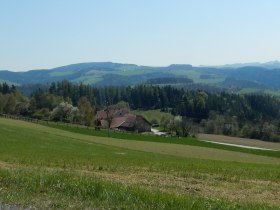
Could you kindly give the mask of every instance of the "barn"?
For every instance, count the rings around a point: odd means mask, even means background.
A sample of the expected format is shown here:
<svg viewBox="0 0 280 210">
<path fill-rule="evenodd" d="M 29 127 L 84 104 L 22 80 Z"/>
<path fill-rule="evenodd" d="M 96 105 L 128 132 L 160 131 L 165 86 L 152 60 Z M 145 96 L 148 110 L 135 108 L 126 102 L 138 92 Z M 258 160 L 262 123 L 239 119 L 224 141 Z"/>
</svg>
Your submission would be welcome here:
<svg viewBox="0 0 280 210">
<path fill-rule="evenodd" d="M 108 124 L 110 124 L 111 129 L 127 131 L 134 132 L 151 132 L 151 123 L 146 120 L 146 119 L 139 115 L 135 115 L 130 113 L 127 109 L 116 108 L 114 109 L 108 109 L 102 110 L 97 112 L 96 116 L 97 124 L 98 125 L 104 128 L 108 128 Z"/>
</svg>

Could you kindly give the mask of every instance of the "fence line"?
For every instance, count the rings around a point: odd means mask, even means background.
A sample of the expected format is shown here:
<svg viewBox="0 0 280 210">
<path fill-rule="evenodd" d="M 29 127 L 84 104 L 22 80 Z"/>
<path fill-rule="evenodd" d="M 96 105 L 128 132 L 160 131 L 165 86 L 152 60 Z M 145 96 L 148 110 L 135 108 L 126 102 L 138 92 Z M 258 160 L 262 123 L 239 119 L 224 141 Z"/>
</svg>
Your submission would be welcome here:
<svg viewBox="0 0 280 210">
<path fill-rule="evenodd" d="M 61 121 L 56 122 L 44 119 L 38 119 L 26 117 L 19 115 L 18 115 L 0 114 L 0 117 L 10 119 L 21 120 L 34 123 L 41 124 L 45 124 L 62 125 L 72 127 L 77 127 L 91 129 L 96 129 L 96 127 L 92 127 L 86 126 L 79 124 L 68 123 L 64 122 L 59 122 Z"/>
</svg>

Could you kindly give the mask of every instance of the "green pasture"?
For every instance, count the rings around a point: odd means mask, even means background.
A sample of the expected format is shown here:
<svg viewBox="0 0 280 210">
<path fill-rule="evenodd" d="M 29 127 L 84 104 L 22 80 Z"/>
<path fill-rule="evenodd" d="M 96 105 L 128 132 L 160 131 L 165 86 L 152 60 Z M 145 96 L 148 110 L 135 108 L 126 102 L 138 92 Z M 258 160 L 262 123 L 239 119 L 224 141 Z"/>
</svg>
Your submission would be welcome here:
<svg viewBox="0 0 280 210">
<path fill-rule="evenodd" d="M 50 76 L 54 77 L 67 76 L 74 74 L 76 72 L 73 70 L 69 71 L 52 71 L 50 74 Z"/>
<path fill-rule="evenodd" d="M 138 75 L 147 74 L 157 72 L 161 73 L 160 72 L 160 71 L 152 69 L 122 69 L 116 72 L 116 74 L 123 76 L 131 76 Z"/>
</svg>

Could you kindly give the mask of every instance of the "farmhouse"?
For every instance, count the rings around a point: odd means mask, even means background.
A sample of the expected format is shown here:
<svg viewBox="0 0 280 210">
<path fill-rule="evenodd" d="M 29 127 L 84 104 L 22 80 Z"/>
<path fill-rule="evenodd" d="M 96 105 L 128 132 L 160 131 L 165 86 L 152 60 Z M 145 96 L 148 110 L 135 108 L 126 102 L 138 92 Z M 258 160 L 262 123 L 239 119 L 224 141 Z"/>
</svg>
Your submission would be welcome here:
<svg viewBox="0 0 280 210">
<path fill-rule="evenodd" d="M 97 125 L 100 126 L 104 128 L 108 128 L 108 124 L 109 124 L 111 129 L 121 130 L 135 132 L 150 132 L 151 130 L 151 125 L 146 119 L 139 115 L 135 115 L 130 113 L 127 109 L 121 108 L 115 108 L 113 109 L 107 109 L 99 111 L 98 111 L 96 115 Z"/>
</svg>

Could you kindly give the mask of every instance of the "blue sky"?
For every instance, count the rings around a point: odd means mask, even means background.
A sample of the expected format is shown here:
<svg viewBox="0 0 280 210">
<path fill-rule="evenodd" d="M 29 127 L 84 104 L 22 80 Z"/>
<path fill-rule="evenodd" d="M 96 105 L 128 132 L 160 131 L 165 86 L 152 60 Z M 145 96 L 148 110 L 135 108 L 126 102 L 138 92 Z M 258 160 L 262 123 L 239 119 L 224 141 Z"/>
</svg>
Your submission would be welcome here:
<svg viewBox="0 0 280 210">
<path fill-rule="evenodd" d="M 246 62 L 262 62 L 279 59 L 280 53 L 280 0 L 134 0 L 0 0 L 0 69 L 22 70 L 48 68 L 74 63 L 100 61 L 109 61 L 145 65 L 162 66 L 174 63 L 183 63 L 197 65 L 213 65 Z"/>
</svg>

